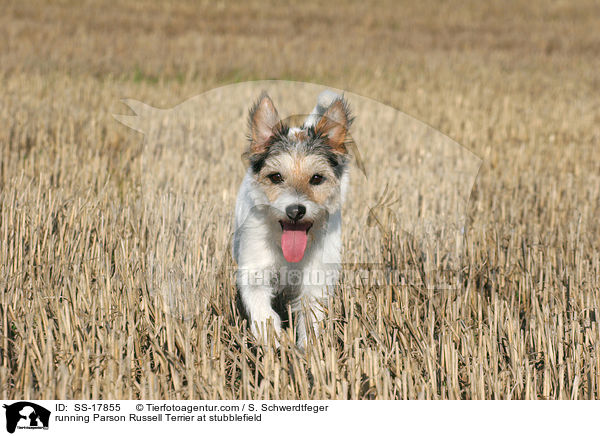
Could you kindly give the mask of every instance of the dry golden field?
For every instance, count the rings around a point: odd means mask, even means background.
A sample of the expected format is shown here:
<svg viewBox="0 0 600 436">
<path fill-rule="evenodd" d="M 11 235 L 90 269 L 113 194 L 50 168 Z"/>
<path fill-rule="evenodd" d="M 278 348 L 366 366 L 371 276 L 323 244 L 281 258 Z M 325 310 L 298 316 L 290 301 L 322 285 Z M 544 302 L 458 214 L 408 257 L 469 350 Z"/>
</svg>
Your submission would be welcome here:
<svg viewBox="0 0 600 436">
<path fill-rule="evenodd" d="M 600 219 L 600 6 L 594 1 L 437 2 L 342 2 L 338 4 L 232 2 L 84 1 L 7 1 L 2 2 L 0 21 L 0 397 L 8 399 L 150 399 L 372 399 L 600 399 Z M 161 108 L 169 108 L 219 86 L 265 79 L 312 82 L 348 91 L 357 113 L 357 142 L 369 179 L 356 178 L 350 195 L 354 204 L 367 205 L 355 214 L 344 212 L 344 256 L 357 259 L 378 258 L 379 265 L 400 270 L 419 266 L 418 247 L 384 208 L 369 210 L 379 202 L 386 180 L 394 182 L 390 147 L 386 145 L 381 112 L 361 109 L 361 95 L 406 113 L 399 126 L 428 124 L 440 139 L 447 135 L 483 162 L 466 196 L 468 221 L 458 266 L 446 278 L 458 286 L 448 288 L 427 286 L 427 274 L 436 274 L 435 266 L 403 283 L 368 285 L 342 279 L 318 340 L 303 353 L 284 335 L 280 348 L 255 347 L 235 308 L 230 244 L 232 207 L 244 170 L 241 161 L 244 115 L 262 84 L 227 94 L 220 112 L 202 111 L 189 147 L 177 154 L 116 121 L 112 114 L 133 114 L 120 100 L 130 98 Z M 315 94 L 297 95 L 285 86 L 274 102 L 308 109 Z M 380 240 L 365 239 L 363 229 L 367 221 L 386 221 Z M 391 183 L 394 198 L 406 196 L 407 184 Z"/>
</svg>

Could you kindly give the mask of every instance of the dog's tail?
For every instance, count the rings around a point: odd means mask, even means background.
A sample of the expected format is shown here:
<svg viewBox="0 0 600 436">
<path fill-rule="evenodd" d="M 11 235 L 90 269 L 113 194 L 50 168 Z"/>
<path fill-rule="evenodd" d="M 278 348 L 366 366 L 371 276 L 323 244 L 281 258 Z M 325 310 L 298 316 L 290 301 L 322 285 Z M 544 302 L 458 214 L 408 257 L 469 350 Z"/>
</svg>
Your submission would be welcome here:
<svg viewBox="0 0 600 436">
<path fill-rule="evenodd" d="M 341 98 L 341 95 L 334 92 L 330 90 L 325 90 L 319 94 L 316 105 L 311 113 L 307 118 L 304 124 L 306 126 L 315 126 L 319 120 L 333 102 L 337 99 Z"/>
</svg>

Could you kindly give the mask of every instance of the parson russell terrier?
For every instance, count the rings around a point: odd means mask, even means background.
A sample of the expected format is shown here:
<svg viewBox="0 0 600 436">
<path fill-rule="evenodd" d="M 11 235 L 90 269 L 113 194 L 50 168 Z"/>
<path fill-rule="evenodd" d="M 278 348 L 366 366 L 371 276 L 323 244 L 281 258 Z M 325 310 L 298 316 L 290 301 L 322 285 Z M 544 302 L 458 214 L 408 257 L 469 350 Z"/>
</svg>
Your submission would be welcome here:
<svg viewBox="0 0 600 436">
<path fill-rule="evenodd" d="M 270 97 L 264 92 L 251 109 L 249 116 L 249 147 L 246 153 L 248 169 L 240 188 L 236 202 L 233 254 L 237 264 L 238 306 L 249 321 L 254 337 L 267 343 L 267 324 L 272 323 L 277 335 L 281 332 L 283 318 L 290 308 L 296 322 L 297 342 L 300 347 L 305 347 L 311 327 L 318 335 L 318 325 L 324 315 L 323 310 L 338 280 L 341 260 L 341 206 L 349 181 L 349 160 L 348 145 L 350 138 L 348 131 L 352 121 L 348 105 L 344 98 L 330 91 L 325 91 L 319 95 L 316 107 L 300 127 L 291 127 L 281 120 Z"/>
</svg>

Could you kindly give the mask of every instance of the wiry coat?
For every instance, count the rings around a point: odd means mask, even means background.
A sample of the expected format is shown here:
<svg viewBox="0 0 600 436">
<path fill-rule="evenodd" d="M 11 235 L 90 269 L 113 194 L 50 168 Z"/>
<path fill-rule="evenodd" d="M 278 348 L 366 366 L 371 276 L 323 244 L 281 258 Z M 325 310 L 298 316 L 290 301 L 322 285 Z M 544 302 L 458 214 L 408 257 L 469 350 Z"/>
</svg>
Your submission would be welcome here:
<svg viewBox="0 0 600 436">
<path fill-rule="evenodd" d="M 290 128 L 281 121 L 270 98 L 264 93 L 250 112 L 250 146 L 247 154 L 249 165 L 238 194 L 236 206 L 233 254 L 238 266 L 237 282 L 241 309 L 248 318 L 254 335 L 266 342 L 268 322 L 272 322 L 276 333 L 281 332 L 282 322 L 281 315 L 290 307 L 296 319 L 298 345 L 305 346 L 310 327 L 317 333 L 317 326 L 323 315 L 323 305 L 333 293 L 335 284 L 338 280 L 341 261 L 341 209 L 349 179 L 347 142 L 348 130 L 352 120 L 346 102 L 336 94 L 326 91 L 319 96 L 317 105 L 301 127 Z M 306 237 L 300 232 L 302 242 L 292 242 L 293 250 L 300 253 L 300 261 L 287 261 L 282 233 L 291 229 L 298 232 L 297 228 L 306 228 Z M 290 215 L 290 206 L 296 215 Z M 299 206 L 303 214 L 296 213 Z"/>
</svg>

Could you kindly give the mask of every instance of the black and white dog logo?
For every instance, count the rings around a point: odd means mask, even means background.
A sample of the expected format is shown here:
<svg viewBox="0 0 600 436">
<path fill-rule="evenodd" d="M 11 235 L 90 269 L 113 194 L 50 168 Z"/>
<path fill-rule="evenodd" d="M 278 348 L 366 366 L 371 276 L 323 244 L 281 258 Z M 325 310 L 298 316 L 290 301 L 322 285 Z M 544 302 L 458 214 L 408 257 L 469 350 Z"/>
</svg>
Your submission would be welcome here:
<svg viewBox="0 0 600 436">
<path fill-rule="evenodd" d="M 22 401 L 7 405 L 2 406 L 6 409 L 6 428 L 9 433 L 14 433 L 16 428 L 23 429 L 48 429 L 51 412 L 43 407 L 31 402 Z"/>
</svg>

